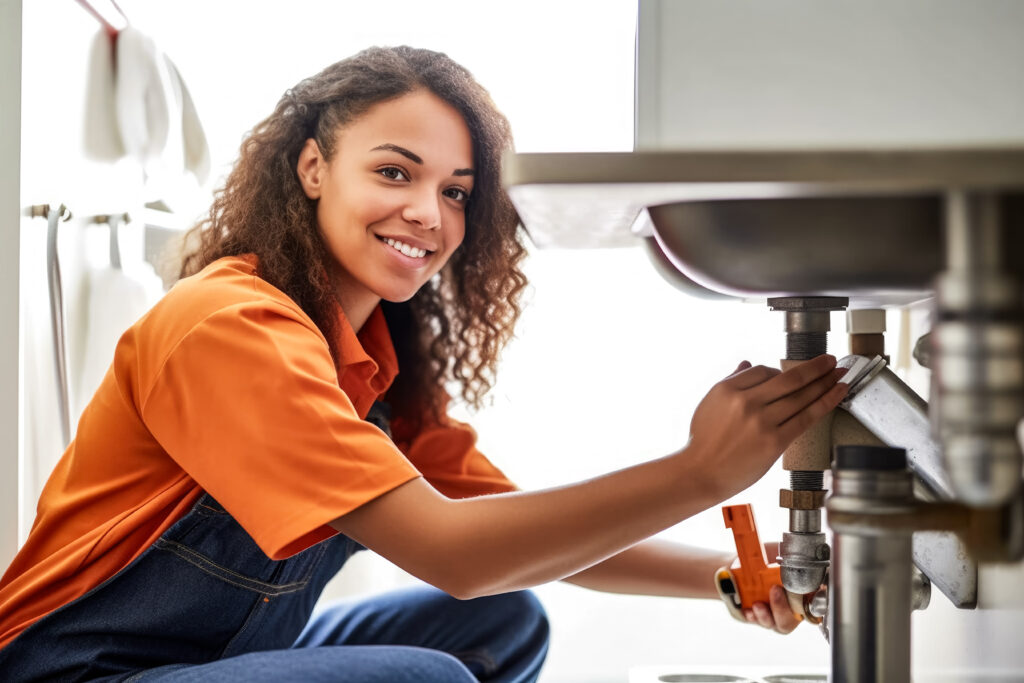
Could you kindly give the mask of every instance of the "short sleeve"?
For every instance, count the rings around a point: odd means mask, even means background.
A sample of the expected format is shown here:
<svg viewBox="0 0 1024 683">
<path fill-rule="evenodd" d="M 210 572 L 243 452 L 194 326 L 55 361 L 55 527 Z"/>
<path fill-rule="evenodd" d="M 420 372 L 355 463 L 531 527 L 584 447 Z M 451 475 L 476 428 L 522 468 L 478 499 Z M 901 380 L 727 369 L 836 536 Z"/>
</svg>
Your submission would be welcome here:
<svg viewBox="0 0 1024 683">
<path fill-rule="evenodd" d="M 412 435 L 408 434 L 408 426 L 399 421 L 395 426 L 396 442 L 399 447 L 430 484 L 441 493 L 450 498 L 463 498 L 518 490 L 517 486 L 513 483 L 476 448 L 477 436 L 472 427 L 445 416 L 441 424 L 434 422 L 423 425 L 418 432 Z"/>
<path fill-rule="evenodd" d="M 360 419 L 347 395 L 338 386 L 335 368 L 325 339 L 311 322 L 297 311 L 277 302 L 255 301 L 230 306 L 211 315 L 191 329 L 170 352 L 148 388 L 142 387 L 140 412 L 144 423 L 169 456 L 240 523 L 269 557 L 280 560 L 334 534 L 327 523 L 420 474 L 380 429 Z"/>
</svg>

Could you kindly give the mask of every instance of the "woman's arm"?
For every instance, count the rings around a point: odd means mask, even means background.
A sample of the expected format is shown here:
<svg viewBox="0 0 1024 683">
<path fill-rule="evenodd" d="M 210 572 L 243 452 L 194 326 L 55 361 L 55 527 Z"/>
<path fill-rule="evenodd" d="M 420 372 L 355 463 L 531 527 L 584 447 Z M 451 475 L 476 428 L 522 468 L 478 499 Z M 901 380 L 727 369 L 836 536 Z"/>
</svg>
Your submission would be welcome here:
<svg viewBox="0 0 1024 683">
<path fill-rule="evenodd" d="M 413 480 L 334 521 L 333 526 L 419 578 L 461 599 L 520 589 L 560 579 L 598 562 L 718 501 L 710 483 L 683 483 L 686 463 L 676 456 L 670 456 L 573 485 L 533 492 L 520 492 L 457 500 L 442 497 L 423 479 Z"/>
<path fill-rule="evenodd" d="M 600 563 L 564 579 L 567 582 L 586 588 L 605 592 L 668 597 L 697 598 L 719 598 L 714 584 L 714 573 L 721 567 L 731 565 L 736 553 L 689 546 L 659 539 L 647 539 Z"/>
<path fill-rule="evenodd" d="M 572 485 L 534 492 L 521 492 L 458 500 L 444 498 L 422 479 L 410 481 L 332 522 L 333 527 L 427 582 L 463 599 L 524 588 L 576 574 L 740 491 L 762 477 L 788 443 L 840 402 L 846 388 L 834 386 L 841 373 L 834 370 L 835 358 L 823 356 L 785 372 L 742 364 L 736 373 L 715 386 L 694 412 L 691 443 L 675 454 Z"/>
<path fill-rule="evenodd" d="M 649 539 L 577 574 L 567 577 L 564 581 L 590 589 L 608 592 L 683 598 L 719 598 L 713 576 L 719 568 L 731 565 L 736 553 L 689 546 L 658 539 Z M 771 591 L 769 603 L 755 603 L 753 609 L 743 610 L 747 621 L 781 633 L 789 633 L 799 625 L 784 591 L 780 587 Z M 768 543 L 766 547 L 767 557 L 774 558 L 777 554 L 777 543 Z"/>
</svg>

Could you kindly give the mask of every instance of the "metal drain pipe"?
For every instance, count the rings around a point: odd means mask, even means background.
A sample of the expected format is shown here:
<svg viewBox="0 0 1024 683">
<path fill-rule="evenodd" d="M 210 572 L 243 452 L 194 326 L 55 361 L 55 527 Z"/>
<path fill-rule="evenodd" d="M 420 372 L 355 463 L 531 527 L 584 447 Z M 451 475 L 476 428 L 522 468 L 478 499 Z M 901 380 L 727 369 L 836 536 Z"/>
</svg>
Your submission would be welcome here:
<svg viewBox="0 0 1024 683">
<path fill-rule="evenodd" d="M 1024 309 L 1021 281 L 1007 264 L 1008 229 L 999 198 L 993 193 L 947 192 L 945 214 L 947 269 L 937 280 L 937 324 L 931 337 L 933 377 L 931 402 L 934 433 L 942 442 L 947 471 L 958 500 L 977 507 L 995 507 L 1014 497 L 1021 484 L 1022 456 L 1016 436 L 1017 425 L 1024 413 Z"/>
<path fill-rule="evenodd" d="M 832 683 L 906 683 L 911 680 L 910 632 L 913 598 L 911 530 L 880 529 L 866 522 L 838 522 L 832 513 L 877 515 L 910 514 L 914 510 L 913 481 L 904 449 L 872 446 L 836 446 L 833 468 L 833 492 L 827 504 L 833 531 L 833 555 L 828 623 L 832 650 Z"/>
</svg>

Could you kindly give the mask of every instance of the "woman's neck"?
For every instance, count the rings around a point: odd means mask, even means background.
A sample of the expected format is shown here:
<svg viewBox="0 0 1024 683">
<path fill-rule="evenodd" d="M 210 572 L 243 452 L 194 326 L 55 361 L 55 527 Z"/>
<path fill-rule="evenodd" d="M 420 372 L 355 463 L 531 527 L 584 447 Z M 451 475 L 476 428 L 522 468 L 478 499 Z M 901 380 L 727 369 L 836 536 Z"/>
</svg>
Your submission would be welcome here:
<svg viewBox="0 0 1024 683">
<path fill-rule="evenodd" d="M 368 296 L 364 293 L 361 297 L 348 295 L 340 286 L 336 294 L 337 300 L 346 318 L 354 332 L 358 333 L 380 302 L 380 298 L 376 296 Z"/>
</svg>

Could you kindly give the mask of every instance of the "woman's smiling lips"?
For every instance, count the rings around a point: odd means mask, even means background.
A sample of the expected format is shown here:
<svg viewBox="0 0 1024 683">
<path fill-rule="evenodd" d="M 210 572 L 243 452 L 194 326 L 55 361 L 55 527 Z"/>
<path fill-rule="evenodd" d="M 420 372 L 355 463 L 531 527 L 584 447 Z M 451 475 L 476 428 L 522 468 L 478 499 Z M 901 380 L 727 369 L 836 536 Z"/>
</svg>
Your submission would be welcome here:
<svg viewBox="0 0 1024 683">
<path fill-rule="evenodd" d="M 395 255 L 405 257 L 402 261 L 406 261 L 410 265 L 422 265 L 425 261 L 425 257 L 436 251 L 432 246 L 411 238 L 401 238 L 377 235 L 378 240 L 386 244 Z"/>
</svg>

